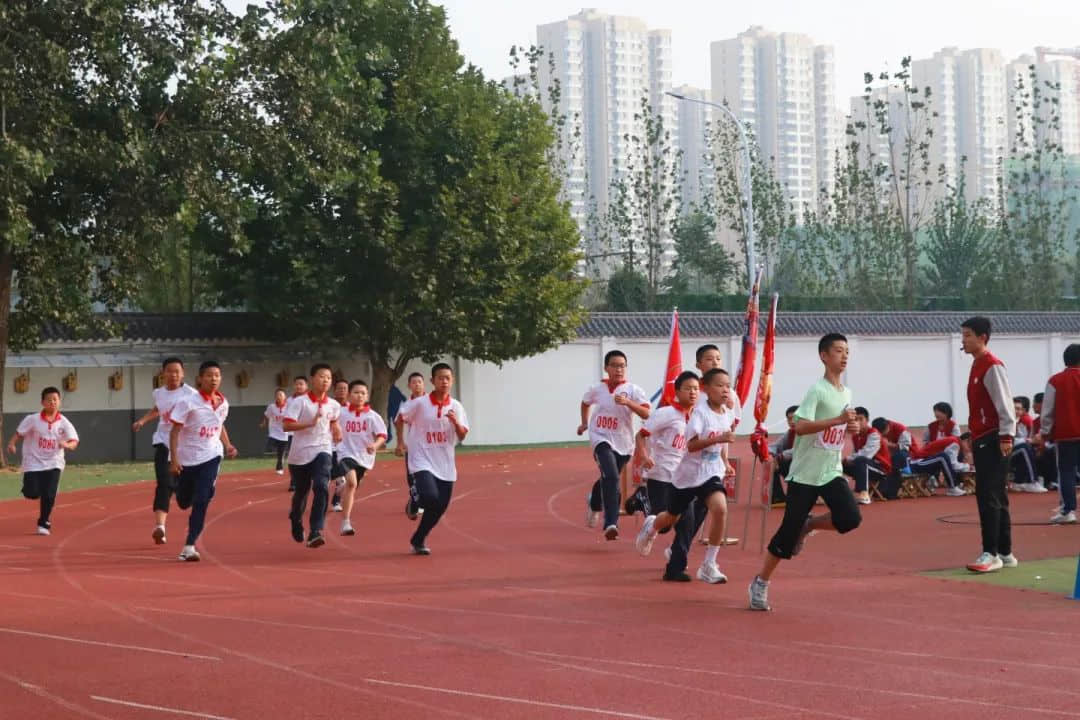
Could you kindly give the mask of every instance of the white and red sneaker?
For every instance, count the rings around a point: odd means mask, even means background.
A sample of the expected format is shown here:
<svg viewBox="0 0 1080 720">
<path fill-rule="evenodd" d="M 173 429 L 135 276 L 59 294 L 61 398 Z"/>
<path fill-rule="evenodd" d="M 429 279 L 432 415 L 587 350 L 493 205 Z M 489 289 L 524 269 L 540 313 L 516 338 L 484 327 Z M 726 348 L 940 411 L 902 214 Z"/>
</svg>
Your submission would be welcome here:
<svg viewBox="0 0 1080 720">
<path fill-rule="evenodd" d="M 967 564 L 966 568 L 970 571 L 978 573 L 986 573 L 998 571 L 1003 567 L 1003 563 L 1001 559 L 998 555 L 986 552 L 982 552 L 974 562 Z"/>
</svg>

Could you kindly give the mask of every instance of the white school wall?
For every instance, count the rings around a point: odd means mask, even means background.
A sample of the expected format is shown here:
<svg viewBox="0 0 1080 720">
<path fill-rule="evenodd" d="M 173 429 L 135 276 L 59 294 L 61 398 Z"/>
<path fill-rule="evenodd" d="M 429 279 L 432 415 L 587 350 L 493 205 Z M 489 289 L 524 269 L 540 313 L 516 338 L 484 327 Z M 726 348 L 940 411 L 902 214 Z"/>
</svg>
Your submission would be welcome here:
<svg viewBox="0 0 1080 720">
<path fill-rule="evenodd" d="M 604 353 L 617 348 L 627 353 L 629 377 L 651 396 L 660 388 L 667 362 L 668 338 L 604 338 L 576 340 L 535 356 L 498 365 L 459 361 L 455 393 L 467 409 L 471 426 L 468 444 L 523 444 L 582 440 L 576 435 L 581 397 L 587 386 L 601 379 Z M 867 407 L 873 417 L 881 415 L 911 426 L 924 426 L 933 419 L 931 406 L 942 399 L 952 405 L 958 422 L 967 423 L 966 383 L 972 359 L 960 351 L 960 334 L 933 336 L 849 336 L 851 354 L 845 382 L 851 387 L 855 404 Z M 989 347 L 1006 365 L 1013 395 L 1031 396 L 1043 390 L 1049 376 L 1063 368 L 1062 353 L 1067 344 L 1080 342 L 1080 337 L 1056 335 L 994 336 Z M 807 388 L 823 374 L 814 337 L 777 337 L 773 393 L 767 424 L 772 433 L 784 429 L 784 409 L 800 402 Z M 693 369 L 695 348 L 710 341 L 721 348 L 723 366 L 735 375 L 742 338 L 683 338 L 681 343 L 684 369 Z M 745 435 L 754 428 L 753 405 L 758 379 L 756 373 L 748 398 L 744 398 L 744 418 L 737 431 Z M 756 362 L 759 372 L 761 345 L 759 341 Z"/>
</svg>

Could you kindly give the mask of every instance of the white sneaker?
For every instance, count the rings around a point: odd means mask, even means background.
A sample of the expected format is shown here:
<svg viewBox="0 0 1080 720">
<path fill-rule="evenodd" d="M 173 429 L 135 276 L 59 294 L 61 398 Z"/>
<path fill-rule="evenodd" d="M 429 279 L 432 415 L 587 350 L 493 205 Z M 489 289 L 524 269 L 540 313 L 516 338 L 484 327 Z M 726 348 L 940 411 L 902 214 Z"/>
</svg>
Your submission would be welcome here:
<svg viewBox="0 0 1080 720">
<path fill-rule="evenodd" d="M 347 519 L 342 522 L 340 534 L 343 536 L 353 536 L 356 534 L 354 529 L 348 519 Z"/>
<path fill-rule="evenodd" d="M 1037 482 L 1030 483 L 1028 492 L 1037 493 L 1044 493 L 1048 492 L 1047 488 L 1040 482 L 1036 481 Z"/>
<path fill-rule="evenodd" d="M 609 541 L 617 540 L 619 534 L 618 529 L 616 525 L 610 525 L 605 528 L 604 533 L 605 538 Z"/>
<path fill-rule="evenodd" d="M 592 511 L 590 507 L 587 504 L 586 508 L 585 523 L 587 527 L 592 528 L 598 527 L 601 521 L 602 513 L 597 511 Z"/>
<path fill-rule="evenodd" d="M 712 584 L 722 584 L 727 582 L 727 577 L 723 574 L 715 563 L 703 563 L 698 569 L 696 575 L 699 580 Z"/>
<path fill-rule="evenodd" d="M 37 526 L 37 534 L 43 536 L 48 536 L 52 533 L 49 528 L 42 526 Z"/>
<path fill-rule="evenodd" d="M 152 532 L 152 538 L 157 545 L 165 544 L 167 539 L 164 525 L 157 525 Z"/>
<path fill-rule="evenodd" d="M 641 556 L 647 556 L 650 554 L 655 536 L 653 529 L 656 519 L 656 515 L 649 515 L 645 520 L 635 539 L 635 546 Z"/>
<path fill-rule="evenodd" d="M 1000 555 L 999 557 L 1004 568 L 1013 568 L 1017 567 L 1019 563 L 1018 560 L 1014 554 L 1011 553 L 1007 555 Z"/>
<path fill-rule="evenodd" d="M 283 469 L 279 469 L 275 471 L 277 475 L 282 475 L 284 474 L 284 470 Z"/>
<path fill-rule="evenodd" d="M 201 559 L 199 554 L 193 545 L 185 545 L 182 549 L 178 557 L 179 561 L 193 562 L 197 562 Z"/>
<path fill-rule="evenodd" d="M 769 611 L 771 608 L 768 601 L 768 591 L 769 583 L 760 579 L 760 577 L 756 576 L 748 588 L 749 600 L 749 609 L 760 611 Z"/>
<path fill-rule="evenodd" d="M 966 493 L 961 486 L 956 486 L 954 487 L 950 487 L 946 489 L 945 493 L 947 496 L 954 497 L 966 496 Z"/>
<path fill-rule="evenodd" d="M 1076 511 L 1071 511 L 1065 514 L 1060 510 L 1050 518 L 1050 522 L 1056 524 L 1073 524 L 1077 523 Z M 41 528 L 39 528 L 40 533 Z M 43 534 L 48 534 L 47 532 Z"/>
<path fill-rule="evenodd" d="M 341 512 L 343 511 L 343 507 L 341 503 L 335 503 L 332 508 L 334 512 Z"/>
<path fill-rule="evenodd" d="M 973 563 L 969 563 L 966 567 L 970 571 L 978 573 L 983 573 L 994 572 L 1003 568 L 1003 562 L 996 554 L 992 554 L 987 552 L 982 552 Z"/>
</svg>

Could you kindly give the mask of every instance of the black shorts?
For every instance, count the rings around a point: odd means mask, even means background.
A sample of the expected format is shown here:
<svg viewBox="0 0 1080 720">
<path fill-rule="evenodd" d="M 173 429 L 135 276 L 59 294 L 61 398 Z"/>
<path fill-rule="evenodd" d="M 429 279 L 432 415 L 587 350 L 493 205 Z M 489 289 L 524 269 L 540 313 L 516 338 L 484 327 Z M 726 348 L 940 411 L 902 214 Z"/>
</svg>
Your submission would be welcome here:
<svg viewBox="0 0 1080 720">
<path fill-rule="evenodd" d="M 788 481 L 784 518 L 768 546 L 769 552 L 775 556 L 784 559 L 790 558 L 806 520 L 819 496 L 823 499 L 830 511 L 833 525 L 839 533 L 844 534 L 857 528 L 861 522 L 861 514 L 847 479 L 843 477 L 837 477 L 823 486 L 813 486 L 794 481 Z"/>
<path fill-rule="evenodd" d="M 28 471 L 23 474 L 23 482 L 22 493 L 25 498 L 32 500 L 39 499 L 42 495 L 55 497 L 58 487 L 61 474 L 61 470 L 57 468 L 43 471 Z"/>
<path fill-rule="evenodd" d="M 706 506 L 707 499 L 716 492 L 724 493 L 726 497 L 726 489 L 722 478 L 713 476 L 700 486 L 689 488 L 679 488 L 672 486 L 668 501 L 667 512 L 672 515 L 681 516 L 687 509 L 695 498 L 699 500 L 703 508 Z"/>
<path fill-rule="evenodd" d="M 333 468 L 331 477 L 334 479 L 344 477 L 351 471 L 356 471 L 358 483 L 363 478 L 366 468 L 359 464 L 357 460 L 351 457 L 342 457 Z"/>
</svg>

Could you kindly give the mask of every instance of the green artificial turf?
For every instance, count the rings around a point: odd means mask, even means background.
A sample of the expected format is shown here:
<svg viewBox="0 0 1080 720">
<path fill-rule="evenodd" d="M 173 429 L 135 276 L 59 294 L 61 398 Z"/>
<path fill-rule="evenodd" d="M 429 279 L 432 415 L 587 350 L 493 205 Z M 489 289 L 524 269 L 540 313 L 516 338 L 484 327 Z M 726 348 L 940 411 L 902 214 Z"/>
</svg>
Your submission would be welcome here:
<svg viewBox="0 0 1080 720">
<path fill-rule="evenodd" d="M 972 573 L 964 568 L 929 571 L 923 574 L 929 576 L 1022 589 L 1027 589 L 1057 594 L 1071 595 L 1075 584 L 1078 560 L 1076 556 L 1032 561 L 1022 561 L 1018 567 L 1005 569 L 991 573 Z"/>
</svg>

